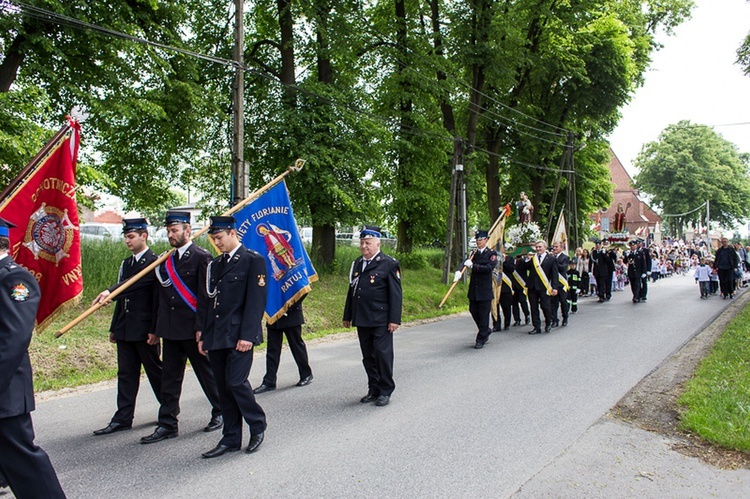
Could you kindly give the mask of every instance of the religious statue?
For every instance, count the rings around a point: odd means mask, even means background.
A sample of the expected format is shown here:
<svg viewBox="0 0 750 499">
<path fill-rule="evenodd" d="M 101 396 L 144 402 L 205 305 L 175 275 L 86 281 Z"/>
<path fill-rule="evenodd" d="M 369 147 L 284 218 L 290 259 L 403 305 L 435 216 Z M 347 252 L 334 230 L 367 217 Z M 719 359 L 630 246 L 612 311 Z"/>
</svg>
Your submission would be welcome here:
<svg viewBox="0 0 750 499">
<path fill-rule="evenodd" d="M 534 208 L 530 201 L 525 192 L 520 192 L 520 199 L 516 202 L 518 221 L 523 224 L 531 222 Z"/>
<path fill-rule="evenodd" d="M 625 231 L 626 216 L 627 210 L 631 207 L 631 203 L 628 202 L 624 210 L 623 209 L 622 203 L 618 203 L 616 212 L 614 215 L 613 226 L 614 232 L 619 233 Z"/>
</svg>

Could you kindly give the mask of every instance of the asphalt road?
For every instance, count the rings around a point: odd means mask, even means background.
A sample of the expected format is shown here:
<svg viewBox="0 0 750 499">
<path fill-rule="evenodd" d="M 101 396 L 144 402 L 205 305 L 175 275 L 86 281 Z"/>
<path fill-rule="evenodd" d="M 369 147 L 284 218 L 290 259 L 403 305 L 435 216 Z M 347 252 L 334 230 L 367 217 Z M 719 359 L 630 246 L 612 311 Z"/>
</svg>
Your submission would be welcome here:
<svg viewBox="0 0 750 499">
<path fill-rule="evenodd" d="M 610 303 L 598 304 L 591 298 L 581 298 L 578 315 L 571 315 L 570 326 L 543 335 L 527 336 L 528 326 L 512 327 L 509 332 L 495 333 L 482 351 L 473 349 L 475 328 L 468 314 L 426 324 L 404 327 L 396 333 L 395 391 L 389 407 L 359 404 L 359 398 L 366 393 L 366 380 L 355 335 L 346 334 L 308 346 L 315 380 L 309 387 L 294 387 L 298 377 L 290 352 L 284 350 L 277 391 L 258 396 L 268 415 L 266 440 L 256 454 L 234 453 L 206 461 L 199 456 L 218 442 L 219 434 L 201 432 L 209 417 L 209 407 L 191 373 L 186 374 L 179 438 L 142 446 L 138 440 L 153 430 L 158 406 L 147 384 L 142 382 L 133 430 L 96 438 L 91 431 L 106 425 L 115 408 L 114 387 L 51 398 L 40 403 L 33 415 L 38 443 L 50 454 L 66 493 L 72 498 L 193 497 L 212 495 L 218 497 L 507 497 L 513 495 L 578 442 L 625 393 L 710 322 L 730 303 L 718 297 L 702 301 L 692 277 L 675 276 L 652 285 L 647 304 L 631 304 L 629 290 L 615 293 Z M 250 378 L 255 387 L 264 374 L 265 359 L 257 354 Z M 408 289 L 408 273 L 404 274 L 404 287 Z"/>
</svg>

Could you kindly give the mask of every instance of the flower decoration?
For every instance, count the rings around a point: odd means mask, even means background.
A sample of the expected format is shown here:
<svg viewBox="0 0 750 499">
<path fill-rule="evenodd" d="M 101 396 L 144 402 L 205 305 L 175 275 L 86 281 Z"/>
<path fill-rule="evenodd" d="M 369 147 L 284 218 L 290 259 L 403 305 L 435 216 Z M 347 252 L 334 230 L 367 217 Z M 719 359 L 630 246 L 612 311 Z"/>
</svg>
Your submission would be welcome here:
<svg viewBox="0 0 750 499">
<path fill-rule="evenodd" d="M 537 242 L 536 241 L 541 239 L 541 231 L 538 225 L 534 221 L 513 226 L 506 233 L 506 239 L 512 244 L 516 246 L 520 244 Z"/>
</svg>

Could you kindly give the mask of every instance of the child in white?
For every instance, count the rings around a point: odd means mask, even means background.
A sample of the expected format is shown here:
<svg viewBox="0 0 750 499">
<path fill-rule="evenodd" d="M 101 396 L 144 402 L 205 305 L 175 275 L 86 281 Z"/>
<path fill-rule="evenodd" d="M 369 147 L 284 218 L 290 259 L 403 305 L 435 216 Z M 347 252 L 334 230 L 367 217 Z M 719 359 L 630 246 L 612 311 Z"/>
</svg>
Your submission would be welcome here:
<svg viewBox="0 0 750 499">
<path fill-rule="evenodd" d="M 700 263 L 695 269 L 695 279 L 698 284 L 699 282 L 701 297 L 701 299 L 708 298 L 710 291 L 710 283 L 712 270 L 707 264 L 706 266 L 705 258 L 701 258 Z"/>
</svg>

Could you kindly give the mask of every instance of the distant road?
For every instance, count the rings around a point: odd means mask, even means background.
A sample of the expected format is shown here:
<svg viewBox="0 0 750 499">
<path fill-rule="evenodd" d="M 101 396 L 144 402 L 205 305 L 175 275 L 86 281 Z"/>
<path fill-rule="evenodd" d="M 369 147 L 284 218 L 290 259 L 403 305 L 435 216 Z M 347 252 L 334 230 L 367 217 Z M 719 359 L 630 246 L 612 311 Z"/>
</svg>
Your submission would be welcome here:
<svg viewBox="0 0 750 499">
<path fill-rule="evenodd" d="M 512 327 L 510 332 L 495 333 L 484 350 L 474 350 L 475 325 L 467 314 L 428 324 L 402 328 L 396 335 L 395 391 L 389 406 L 383 408 L 358 403 L 367 390 L 356 336 L 350 334 L 309 345 L 315 380 L 308 388 L 293 387 L 299 377 L 289 351 L 284 351 L 277 390 L 257 397 L 269 416 L 266 439 L 257 454 L 234 453 L 206 461 L 199 455 L 216 444 L 221 435 L 201 432 L 209 417 L 209 407 L 190 372 L 187 376 L 178 438 L 144 446 L 138 439 L 152 432 L 158 407 L 147 383 L 141 385 L 134 430 L 96 438 L 90 432 L 106 425 L 115 408 L 114 388 L 56 398 L 40 403 L 34 414 L 37 441 L 50 454 L 66 493 L 72 498 L 199 497 L 508 497 L 572 444 L 638 382 L 684 344 L 732 302 L 719 299 L 702 300 L 691 276 L 676 276 L 652 285 L 647 304 L 631 304 L 629 290 L 614 293 L 612 301 L 600 305 L 590 298 L 580 299 L 579 314 L 571 316 L 570 325 L 542 335 L 527 336 L 528 326 Z M 256 387 L 265 372 L 265 358 L 257 354 L 250 381 Z"/>
</svg>

